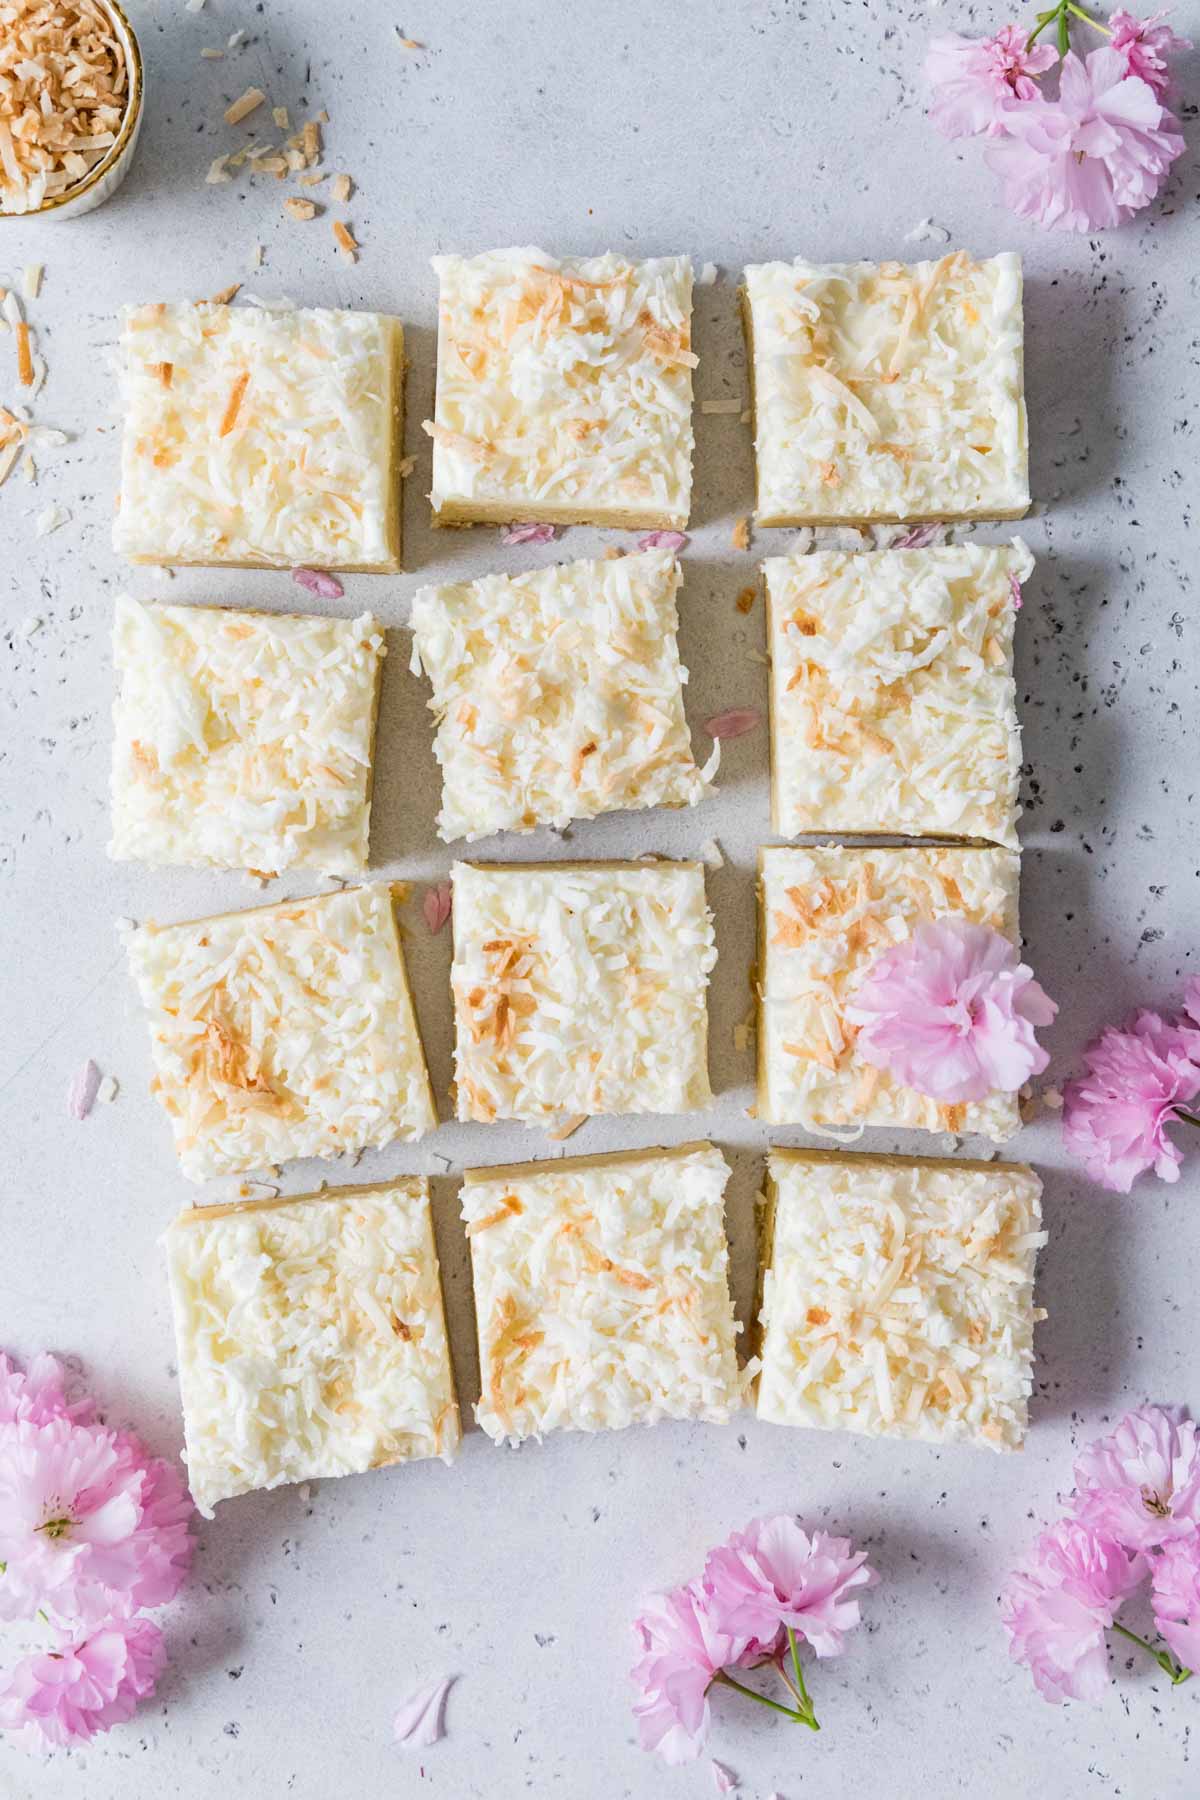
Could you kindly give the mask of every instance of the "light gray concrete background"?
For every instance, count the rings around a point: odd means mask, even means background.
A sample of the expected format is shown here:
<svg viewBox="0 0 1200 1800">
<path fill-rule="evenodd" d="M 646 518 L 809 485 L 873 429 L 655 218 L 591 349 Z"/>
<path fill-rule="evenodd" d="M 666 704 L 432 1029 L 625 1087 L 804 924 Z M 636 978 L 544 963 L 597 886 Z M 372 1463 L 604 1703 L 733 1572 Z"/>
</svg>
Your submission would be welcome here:
<svg viewBox="0 0 1200 1800">
<path fill-rule="evenodd" d="M 147 1043 L 113 928 L 118 915 L 172 919 L 254 899 L 242 877 L 113 866 L 106 860 L 111 601 L 116 592 L 287 609 L 313 604 L 281 573 L 158 572 L 121 567 L 108 542 L 118 453 L 110 358 L 119 303 L 210 294 L 241 277 L 255 294 L 400 313 L 410 343 L 406 575 L 351 578 L 339 614 L 372 607 L 392 630 L 380 724 L 373 848 L 377 872 L 419 884 L 445 874 L 424 688 L 406 672 L 408 599 L 416 583 L 583 555 L 631 539 L 576 528 L 548 549 L 501 549 L 495 530 L 433 534 L 425 502 L 436 302 L 429 255 L 534 241 L 556 252 L 689 252 L 722 272 L 696 299 L 697 398 L 746 395 L 734 288 L 742 262 L 774 256 L 900 258 L 938 253 L 909 234 L 929 216 L 977 254 L 1013 247 L 1025 256 L 1034 515 L 1023 529 L 1038 558 L 1017 637 L 1025 734 L 1023 917 L 1031 960 L 1063 1009 L 1050 1038 L 1059 1080 L 1092 1030 L 1136 1002 L 1169 1005 L 1198 958 L 1196 509 L 1197 249 L 1194 160 L 1146 221 L 1093 240 L 1042 234 L 1005 214 L 977 145 L 945 146 L 923 119 L 918 66 L 934 29 L 993 30 L 1006 15 L 986 8 L 645 0 L 345 4 L 146 0 L 132 8 L 148 64 L 148 114 L 137 165 L 121 195 L 91 218 L 62 225 L 0 220 L 0 276 L 44 260 L 45 293 L 32 312 L 51 372 L 36 412 L 73 438 L 34 490 L 13 479 L 0 496 L 3 1218 L 0 1341 L 20 1354 L 48 1346 L 80 1358 L 110 1412 L 174 1456 L 181 1429 L 159 1232 L 194 1192 L 180 1179 L 148 1082 Z M 1199 1792 L 1200 1682 L 1178 1692 L 1119 1653 L 1104 1706 L 1049 1708 L 1007 1658 L 995 1600 L 1002 1577 L 1069 1484 L 1073 1448 L 1131 1403 L 1200 1400 L 1194 1296 L 1200 1265 L 1200 1152 L 1174 1190 L 1151 1182 L 1125 1200 L 1097 1192 L 1065 1161 L 1055 1120 L 1043 1115 L 1013 1146 L 1045 1175 L 1047 1224 L 1032 1431 L 1025 1455 L 1009 1459 L 738 1424 L 557 1439 L 502 1453 L 473 1430 L 455 1467 L 423 1465 L 231 1502 L 201 1531 L 193 1581 L 168 1616 L 171 1670 L 135 1722 L 82 1752 L 37 1766 L 0 1744 L 0 1795 L 115 1800 L 255 1794 L 658 1800 L 713 1792 L 709 1763 L 667 1772 L 635 1747 L 627 1686 L 628 1626 L 640 1593 L 694 1573 L 708 1545 L 761 1509 L 790 1509 L 866 1543 L 884 1578 L 844 1656 L 814 1672 L 820 1737 L 718 1697 L 711 1750 L 738 1772 L 746 1796 L 1180 1796 Z M 765 733 L 728 745 L 717 794 L 694 813 L 621 817 L 479 847 L 497 857 L 693 853 L 715 835 L 730 862 L 709 881 L 721 951 L 712 997 L 715 1110 L 707 1117 L 588 1125 L 572 1152 L 713 1135 L 735 1163 L 728 1204 L 741 1318 L 752 1296 L 752 1210 L 768 1133 L 750 1119 L 752 1059 L 732 1049 L 752 952 L 754 854 L 769 832 Z M 692 721 L 732 703 L 765 703 L 761 608 L 741 618 L 734 597 L 789 534 L 761 534 L 747 554 L 731 549 L 730 526 L 752 499 L 748 430 L 698 412 L 698 486 L 681 612 Z M 209 159 L 251 135 L 222 125 L 223 108 L 252 82 L 297 116 L 327 106 L 327 167 L 352 173 L 359 265 L 335 259 L 327 221 L 290 222 L 275 179 L 205 187 Z M 478 1391 L 454 1171 L 544 1152 L 534 1132 L 447 1124 L 422 1146 L 364 1157 L 360 1178 L 431 1172 L 463 1399 Z M 426 936 L 416 889 L 405 911 L 418 1007 L 440 1096 L 450 1080 L 449 938 Z M 418 1757 L 391 1743 L 392 1709 L 415 1685 L 454 1672 L 446 1741 Z M 120 1099 L 78 1124 L 65 1113 L 68 1079 L 89 1054 L 121 1081 Z M 52 498 L 71 509 L 70 525 L 38 539 L 32 516 Z M 286 1170 L 290 1192 L 349 1174 L 312 1163 Z M 16 397 L 10 351 L 0 342 L 0 402 Z M 221 62 L 199 57 L 241 29 L 246 39 Z M 311 891 L 298 877 L 273 884 L 266 898 Z M 875 1133 L 872 1147 L 930 1149 Z M 1174 19 L 1200 37 L 1194 4 Z M 406 53 L 394 27 L 429 46 Z"/>
</svg>

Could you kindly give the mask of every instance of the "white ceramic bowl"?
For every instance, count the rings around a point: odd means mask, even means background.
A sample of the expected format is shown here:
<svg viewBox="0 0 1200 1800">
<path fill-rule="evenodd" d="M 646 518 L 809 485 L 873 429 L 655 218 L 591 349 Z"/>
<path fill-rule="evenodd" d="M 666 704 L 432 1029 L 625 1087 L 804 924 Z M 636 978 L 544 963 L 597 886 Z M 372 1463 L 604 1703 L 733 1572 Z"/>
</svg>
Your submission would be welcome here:
<svg viewBox="0 0 1200 1800">
<path fill-rule="evenodd" d="M 25 212 L 0 212 L 0 223 L 7 219 L 22 221 L 44 217 L 63 219 L 77 217 L 94 209 L 116 192 L 131 166 L 141 127 L 143 112 L 144 76 L 140 46 L 132 26 L 116 0 L 95 0 L 96 5 L 110 18 L 114 37 L 121 43 L 126 63 L 128 86 L 126 107 L 116 139 L 96 166 L 74 186 L 46 199 L 41 206 Z"/>
</svg>

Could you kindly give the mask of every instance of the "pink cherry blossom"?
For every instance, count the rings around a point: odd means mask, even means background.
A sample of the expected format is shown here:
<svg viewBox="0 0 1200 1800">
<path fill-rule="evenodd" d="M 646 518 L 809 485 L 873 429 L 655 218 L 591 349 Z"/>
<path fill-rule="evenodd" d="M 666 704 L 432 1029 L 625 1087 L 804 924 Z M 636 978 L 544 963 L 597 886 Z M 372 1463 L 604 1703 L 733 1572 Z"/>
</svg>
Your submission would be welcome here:
<svg viewBox="0 0 1200 1800">
<path fill-rule="evenodd" d="M 94 1622 L 110 1612 L 160 1604 L 177 1593 L 191 1556 L 188 1523 L 192 1509 L 178 1477 L 164 1462 L 148 1458 L 136 1439 L 57 1416 L 42 1423 L 20 1422 L 0 1432 L 0 1563 L 7 1564 L 0 1586 L 0 1618 L 18 1619 L 42 1609 L 53 1622 L 69 1627 L 81 1620 Z"/>
<path fill-rule="evenodd" d="M 1200 1668 L 1200 1534 L 1193 1533 L 1167 1545 L 1151 1566 L 1154 1616 L 1158 1631 L 1184 1667 L 1193 1670 Z"/>
<path fill-rule="evenodd" d="M 1083 1523 L 1068 1518 L 1041 1535 L 1028 1562 L 1011 1574 L 1001 1594 L 1001 1618 L 1008 1635 L 1011 1658 L 1030 1667 L 1039 1692 L 1055 1704 L 1070 1698 L 1095 1701 L 1101 1698 L 1108 1682 L 1105 1633 L 1120 1606 L 1145 1574 L 1144 1560 Z"/>
<path fill-rule="evenodd" d="M 925 76 L 932 90 L 930 117 L 936 129 L 949 139 L 986 133 L 994 136 L 1004 130 L 999 111 L 1005 101 L 1033 99 L 1039 91 L 1034 77 L 1051 67 L 1057 59 L 1054 49 L 1045 43 L 1028 46 L 1028 31 L 1011 24 L 991 37 L 978 41 L 952 32 L 932 39 L 925 62 Z"/>
<path fill-rule="evenodd" d="M 1200 1440 L 1194 1423 L 1163 1407 L 1149 1406 L 1128 1414 L 1112 1433 L 1090 1444 L 1075 1463 L 1075 1493 L 1071 1509 L 1082 1522 L 1133 1550 L 1149 1550 L 1200 1530 Z"/>
<path fill-rule="evenodd" d="M 746 1641 L 726 1631 L 700 1581 L 652 1596 L 633 1625 L 639 1654 L 630 1674 L 640 1694 L 634 1708 L 642 1748 L 658 1753 L 670 1765 L 697 1759 L 710 1727 L 708 1689 L 718 1671 L 739 1661 Z"/>
<path fill-rule="evenodd" d="M 1161 99 L 1172 84 L 1166 60 L 1168 56 L 1191 48 L 1191 41 L 1178 37 L 1168 25 L 1159 22 L 1169 16 L 1164 12 L 1160 12 L 1143 21 L 1120 7 L 1109 16 L 1110 46 L 1124 58 L 1126 73 L 1144 80 Z"/>
<path fill-rule="evenodd" d="M 166 1659 L 161 1630 L 148 1619 L 109 1619 L 78 1642 L 63 1641 L 56 1649 L 32 1655 L 17 1665 L 0 1694 L 0 1728 L 12 1733 L 14 1743 L 29 1751 L 48 1751 L 55 1747 L 80 1743 L 132 1717 L 140 1700 L 152 1694 Z"/>
<path fill-rule="evenodd" d="M 1071 51 L 1061 61 L 1058 99 L 1016 99 L 999 103 L 1003 134 L 985 151 L 989 164 L 1003 179 L 1006 203 L 1019 215 L 1049 227 L 1087 232 L 1120 224 L 1154 199 L 1184 145 L 1178 124 L 1146 81 L 1128 74 L 1124 55 L 1108 46 L 1090 53 L 1084 63 Z"/>
<path fill-rule="evenodd" d="M 39 1425 L 53 1418 L 65 1418 L 78 1423 L 89 1423 L 94 1417 L 94 1403 L 87 1396 L 68 1404 L 64 1391 L 66 1371 L 54 1356 L 44 1353 L 34 1356 L 24 1373 L 4 1354 L 0 1352 L 0 1426 L 24 1421 Z"/>
<path fill-rule="evenodd" d="M 1036 1041 L 1035 1027 L 1050 1025 L 1058 1011 L 1007 939 L 991 929 L 953 918 L 921 923 L 911 937 L 879 955 L 844 1011 L 849 1022 L 860 1027 L 855 1047 L 866 1062 L 889 1071 L 905 1085 L 947 1104 L 979 1099 L 994 1091 L 1012 1092 L 1048 1065 L 1049 1057 Z"/>
<path fill-rule="evenodd" d="M 704 1570 L 704 1586 L 710 1595 L 712 1611 L 728 1633 L 748 1640 L 746 1653 L 771 1654 L 784 1627 L 790 1626 L 821 1657 L 839 1654 L 844 1648 L 844 1633 L 861 1622 L 858 1591 L 876 1584 L 878 1577 L 866 1564 L 866 1553 L 854 1550 L 849 1540 L 818 1531 L 809 1536 L 790 1514 L 753 1520 L 749 1526 L 709 1553 Z"/>
<path fill-rule="evenodd" d="M 1168 1183 L 1177 1180 L 1183 1153 L 1166 1132 L 1180 1106 L 1188 1106 L 1200 1093 L 1200 1030 L 1166 1021 L 1156 1013 L 1141 1010 L 1127 1029 L 1107 1028 L 1083 1052 L 1084 1072 L 1064 1086 L 1063 1129 L 1065 1146 L 1101 1187 L 1128 1194 L 1136 1177 L 1149 1169 Z"/>
</svg>

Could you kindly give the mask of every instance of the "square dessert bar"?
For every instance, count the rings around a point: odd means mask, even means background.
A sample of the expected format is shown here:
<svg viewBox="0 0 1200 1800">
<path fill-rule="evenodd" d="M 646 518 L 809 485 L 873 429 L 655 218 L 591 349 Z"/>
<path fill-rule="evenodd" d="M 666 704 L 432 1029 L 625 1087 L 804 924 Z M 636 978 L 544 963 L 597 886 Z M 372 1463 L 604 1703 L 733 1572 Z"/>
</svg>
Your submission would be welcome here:
<svg viewBox="0 0 1200 1800">
<path fill-rule="evenodd" d="M 783 836 L 827 832 L 982 838 L 1015 848 L 1020 746 L 1012 666 L 1016 587 L 1034 566 L 1027 548 L 1017 539 L 1011 547 L 955 546 L 848 554 L 833 551 L 766 560 L 765 573 L 771 665 L 772 825 Z"/>
<path fill-rule="evenodd" d="M 350 620 L 185 606 L 145 605 L 119 595 L 115 608 L 113 648 L 118 687 L 114 708 L 112 857 L 156 864 L 199 864 L 273 874 L 296 866 L 343 876 L 359 875 L 367 864 L 374 726 L 385 635 L 371 615 Z"/>
<path fill-rule="evenodd" d="M 708 1106 L 706 988 L 717 955 L 701 864 L 677 861 L 515 865 L 454 864 L 452 988 L 455 1008 L 457 1109 L 460 1120 L 512 1119 L 558 1127 L 594 1114 L 681 1113 Z"/>
<path fill-rule="evenodd" d="M 1013 252 L 976 262 L 960 250 L 933 262 L 814 264 L 800 258 L 746 268 L 744 314 L 755 396 L 758 524 L 773 525 L 1023 517 L 1030 504 L 1023 370 L 1022 280 L 1020 258 Z"/>
<path fill-rule="evenodd" d="M 855 1029 L 843 1011 L 881 953 L 909 937 L 921 923 L 949 917 L 987 926 L 1018 944 L 1018 854 L 1001 848 L 765 848 L 760 852 L 759 947 L 758 1114 L 763 1121 L 819 1128 L 865 1125 L 978 1133 L 1001 1142 L 1020 1125 L 1017 1094 L 997 1092 L 977 1101 L 947 1106 L 899 1083 L 855 1054 Z"/>
<path fill-rule="evenodd" d="M 124 426 L 120 493 L 113 547 L 137 563 L 288 567 L 307 564 L 342 571 L 391 572 L 400 569 L 400 454 L 404 356 L 399 320 L 382 314 L 330 310 L 270 311 L 255 307 L 204 303 L 145 305 L 124 310 L 121 335 Z"/>
<path fill-rule="evenodd" d="M 183 1174 L 193 1180 L 259 1169 L 304 1156 L 326 1157 L 421 1136 L 437 1122 L 395 919 L 392 888 L 381 884 L 169 926 L 146 925 L 127 934 L 131 965 L 148 1017 L 155 1074 L 152 1089 L 170 1118 Z"/>
<path fill-rule="evenodd" d="M 598 1430 L 653 1423 L 665 1417 L 725 1422 L 741 1400 L 722 1206 L 728 1166 L 713 1145 L 699 1142 L 675 1149 L 611 1154 L 470 1171 L 465 1176 L 462 1208 L 471 1249 L 482 1385 L 478 1422 L 495 1441 L 516 1441 L 557 1429 Z"/>
<path fill-rule="evenodd" d="M 623 528 L 685 528 L 690 512 L 692 432 L 691 263 L 685 256 L 633 262 L 617 254 L 564 262 L 531 247 L 476 255 L 434 257 L 440 288 L 435 417 L 423 427 L 434 438 L 432 504 L 436 523 L 532 521 L 597 524 Z"/>
<path fill-rule="evenodd" d="M 202 1515 L 210 1517 L 218 1500 L 308 1479 L 357 1473 L 407 1460 L 452 1456 L 461 1437 L 426 1180 L 409 1177 L 394 1183 L 187 1210 L 167 1229 L 165 1243 L 177 1338 L 190 1491 Z"/>
<path fill-rule="evenodd" d="M 1033 1325 L 1044 1314 L 1033 1307 L 1034 1259 L 1047 1234 L 1041 1230 L 1041 1181 L 1024 1165 L 775 1149 L 770 1152 L 763 1235 L 757 1415 L 775 1423 L 1010 1450 L 1022 1446 L 1032 1385 Z"/>
<path fill-rule="evenodd" d="M 413 601 L 413 670 L 427 673 L 434 687 L 430 707 L 438 721 L 435 750 L 444 775 L 439 831 L 443 839 L 476 838 L 504 829 L 523 831 L 624 808 L 695 805 L 707 788 L 694 760 L 682 701 L 687 672 L 681 665 L 676 641 L 679 565 L 668 549 L 654 549 L 616 559 L 586 561 L 418 590 Z"/>
</svg>

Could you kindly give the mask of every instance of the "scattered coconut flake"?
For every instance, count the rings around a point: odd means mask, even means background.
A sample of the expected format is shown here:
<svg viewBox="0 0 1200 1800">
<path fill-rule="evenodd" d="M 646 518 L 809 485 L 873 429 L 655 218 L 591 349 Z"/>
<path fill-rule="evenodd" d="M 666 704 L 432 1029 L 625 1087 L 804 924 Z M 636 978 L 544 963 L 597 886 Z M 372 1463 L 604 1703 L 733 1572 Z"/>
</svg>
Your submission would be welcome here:
<svg viewBox="0 0 1200 1800">
<path fill-rule="evenodd" d="M 553 1130 L 546 1133 L 549 1140 L 555 1142 L 561 1142 L 566 1140 L 588 1121 L 588 1115 L 576 1115 L 567 1119 Z"/>
<path fill-rule="evenodd" d="M 750 543 L 750 529 L 748 517 L 742 516 L 735 521 L 731 534 L 731 543 L 734 548 L 740 550 L 748 550 Z"/>
<path fill-rule="evenodd" d="M 725 866 L 725 859 L 719 844 L 715 838 L 710 838 L 701 845 L 700 850 L 701 858 L 707 868 L 711 870 L 719 870 Z"/>
<path fill-rule="evenodd" d="M 430 1682 L 411 1695 L 396 1712 L 393 1723 L 393 1731 L 397 1742 L 406 1748 L 427 1747 L 437 1743 L 444 1735 L 443 1712 L 448 1691 L 456 1677 L 452 1676 Z"/>
<path fill-rule="evenodd" d="M 29 615 L 23 620 L 18 628 L 20 635 L 26 639 L 32 638 L 42 627 L 44 622 L 40 615 Z"/>
<path fill-rule="evenodd" d="M 211 296 L 210 303 L 216 305 L 225 305 L 230 303 L 237 295 L 243 284 L 238 280 Z"/>
<path fill-rule="evenodd" d="M 185 10 L 191 13 L 197 13 L 202 10 L 205 4 L 205 0 L 185 0 Z"/>
<path fill-rule="evenodd" d="M 426 888 L 422 902 L 422 911 L 425 922 L 431 934 L 435 935 L 441 931 L 451 916 L 452 908 L 452 886 L 448 880 Z"/>
<path fill-rule="evenodd" d="M 715 263 L 709 261 L 704 263 L 696 279 L 697 285 L 708 286 L 715 284 L 718 276 L 718 269 Z"/>
<path fill-rule="evenodd" d="M 742 736 L 756 729 L 761 723 L 761 712 L 755 707 L 733 707 L 704 721 L 703 729 L 711 738 L 724 740 Z"/>
<path fill-rule="evenodd" d="M 914 242 L 932 242 L 945 243 L 949 241 L 951 235 L 948 229 L 937 224 L 930 218 L 923 218 L 905 236 L 905 241 Z"/>
<path fill-rule="evenodd" d="M 272 110 L 273 122 L 278 129 L 285 130 L 290 129 L 290 122 L 287 108 L 283 106 L 275 106 Z"/>
<path fill-rule="evenodd" d="M 240 28 L 231 33 L 227 40 L 227 48 L 237 48 L 245 38 L 246 32 L 244 28 Z"/>
<path fill-rule="evenodd" d="M 815 540 L 815 533 L 813 527 L 802 527 L 797 533 L 790 547 L 790 555 L 805 555 L 812 551 Z"/>
<path fill-rule="evenodd" d="M 333 220 L 332 225 L 332 231 L 340 252 L 345 259 L 354 263 L 359 246 L 348 227 L 340 220 Z"/>
<path fill-rule="evenodd" d="M 893 540 L 891 547 L 897 549 L 921 549 L 944 540 L 946 527 L 939 523 L 926 523 L 908 529 L 900 536 Z"/>
<path fill-rule="evenodd" d="M 223 60 L 225 52 L 222 49 L 214 47 L 203 47 L 200 52 L 201 58 L 207 60 Z"/>
<path fill-rule="evenodd" d="M 344 204 L 349 201 L 352 191 L 352 181 L 350 175 L 345 172 L 336 174 L 331 185 L 331 196 L 335 203 Z"/>
<path fill-rule="evenodd" d="M 740 415 L 743 410 L 743 402 L 739 399 L 731 400 L 705 400 L 701 402 L 701 410 L 702 414 L 713 416 L 727 416 Z"/>
<path fill-rule="evenodd" d="M 501 529 L 500 543 L 504 545 L 513 545 L 531 543 L 542 544 L 554 541 L 557 533 L 557 527 L 550 523 L 514 523 Z"/>
<path fill-rule="evenodd" d="M 97 1101 L 103 1104 L 112 1104 L 119 1095 L 119 1084 L 115 1077 L 107 1074 L 100 1082 L 97 1091 Z"/>
<path fill-rule="evenodd" d="M 636 547 L 639 552 L 659 548 L 679 552 L 689 541 L 685 533 L 675 530 L 656 530 L 642 537 L 638 542 Z"/>
<path fill-rule="evenodd" d="M 410 455 L 403 458 L 398 465 L 397 472 L 402 479 L 408 477 L 412 473 L 416 463 L 415 457 Z"/>
<path fill-rule="evenodd" d="M 252 246 L 250 256 L 250 265 L 252 269 L 256 269 L 261 268 L 263 262 L 264 252 L 264 245 L 259 241 Z"/>
<path fill-rule="evenodd" d="M 82 1121 L 90 1114 L 96 1099 L 101 1079 L 101 1072 L 94 1060 L 88 1058 L 73 1077 L 68 1093 L 68 1111 L 74 1119 Z"/>
<path fill-rule="evenodd" d="M 737 611 L 745 616 L 753 609 L 757 595 L 757 587 L 750 585 L 740 590 L 735 603 Z"/>
<path fill-rule="evenodd" d="M 317 215 L 318 207 L 310 200 L 292 196 L 284 201 L 284 209 L 290 216 L 298 221 L 305 222 L 311 220 Z"/>
<path fill-rule="evenodd" d="M 25 299 L 32 301 L 37 299 L 40 293 L 45 266 L 39 263 L 26 265 L 22 272 L 22 289 Z"/>
<path fill-rule="evenodd" d="M 230 153 L 225 153 L 213 159 L 209 166 L 205 179 L 207 185 L 213 185 L 230 182 L 233 178 L 229 172 Z"/>
<path fill-rule="evenodd" d="M 53 502 L 39 512 L 35 521 L 35 530 L 38 537 L 46 536 L 70 522 L 72 515 L 69 510 L 58 503 Z"/>
<path fill-rule="evenodd" d="M 1046 1108 L 1053 1111 L 1061 1110 L 1064 1104 L 1063 1095 L 1056 1087 L 1051 1086 L 1042 1090 L 1041 1098 Z"/>
<path fill-rule="evenodd" d="M 714 1785 L 718 1794 L 728 1794 L 734 1791 L 739 1785 L 738 1779 L 727 1766 L 714 1759 L 711 1762 Z"/>
<path fill-rule="evenodd" d="M 244 120 L 266 100 L 265 92 L 259 87 L 250 87 L 234 102 L 226 110 L 224 116 L 225 123 L 230 126 L 236 125 Z"/>
<path fill-rule="evenodd" d="M 340 598 L 344 596 L 344 588 L 338 578 L 326 571 L 300 565 L 291 571 L 293 581 L 310 592 L 324 598 Z"/>
<path fill-rule="evenodd" d="M 402 48 L 411 52 L 418 52 L 424 50 L 426 46 L 420 41 L 404 35 L 400 27 L 394 27 L 399 43 Z"/>
</svg>

